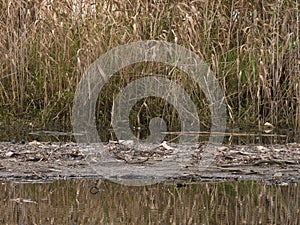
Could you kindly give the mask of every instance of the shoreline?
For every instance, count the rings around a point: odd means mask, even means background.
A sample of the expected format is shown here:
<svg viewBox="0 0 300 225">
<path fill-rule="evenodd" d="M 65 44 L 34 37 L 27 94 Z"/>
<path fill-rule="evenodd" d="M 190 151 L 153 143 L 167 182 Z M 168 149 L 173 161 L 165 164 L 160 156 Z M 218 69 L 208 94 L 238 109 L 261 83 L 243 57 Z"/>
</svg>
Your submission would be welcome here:
<svg viewBox="0 0 300 225">
<path fill-rule="evenodd" d="M 244 145 L 234 146 L 224 145 L 217 147 L 216 155 L 211 165 L 200 171 L 198 166 L 203 156 L 203 150 L 204 146 L 178 146 L 175 144 L 166 147 L 161 145 L 147 146 L 141 151 L 137 151 L 132 148 L 126 146 L 118 143 L 109 143 L 102 146 L 108 160 L 101 161 L 94 163 L 94 158 L 86 154 L 86 149 L 76 143 L 47 143 L 33 142 L 22 144 L 16 144 L 5 142 L 0 143 L 0 181 L 46 182 L 54 180 L 77 179 L 102 179 L 135 180 L 166 181 L 183 182 L 200 182 L 231 181 L 254 180 L 283 185 L 290 183 L 300 182 L 300 144 L 272 145 L 268 146 L 256 145 Z M 111 175 L 106 170 L 98 173 L 95 171 L 102 171 L 98 168 L 103 168 L 110 169 Z M 162 168 L 165 169 L 162 173 L 158 173 Z"/>
</svg>

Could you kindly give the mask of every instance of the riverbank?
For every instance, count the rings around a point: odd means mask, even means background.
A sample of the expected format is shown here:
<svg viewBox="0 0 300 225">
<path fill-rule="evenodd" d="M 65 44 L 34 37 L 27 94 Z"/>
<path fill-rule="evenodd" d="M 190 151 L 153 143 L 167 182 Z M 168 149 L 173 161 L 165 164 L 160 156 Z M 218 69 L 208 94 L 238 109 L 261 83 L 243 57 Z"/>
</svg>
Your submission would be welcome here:
<svg viewBox="0 0 300 225">
<path fill-rule="evenodd" d="M 216 155 L 211 164 L 199 171 L 199 164 L 205 151 L 205 145 L 195 146 L 185 146 L 173 144 L 152 146 L 148 148 L 137 150 L 116 142 L 103 145 L 99 151 L 107 153 L 108 160 L 99 161 L 95 163 L 95 159 L 87 153 L 87 149 L 75 143 L 43 143 L 34 141 L 26 143 L 14 143 L 6 142 L 0 143 L 0 180 L 23 180 L 27 181 L 86 178 L 109 178 L 107 171 L 101 172 L 97 166 L 102 165 L 115 172 L 113 176 L 117 175 L 119 179 L 141 179 L 140 175 L 131 171 L 146 171 L 150 168 L 158 176 L 154 177 L 149 175 L 149 179 L 184 181 L 212 181 L 235 180 L 257 180 L 284 185 L 293 182 L 300 182 L 300 144 L 272 145 L 237 145 L 235 146 L 223 145 L 216 148 Z M 171 169 L 177 168 L 171 173 L 156 173 L 156 170 L 161 169 L 163 164 Z M 128 173 L 122 168 L 127 168 Z M 172 168 L 168 165 L 175 166 Z"/>
</svg>

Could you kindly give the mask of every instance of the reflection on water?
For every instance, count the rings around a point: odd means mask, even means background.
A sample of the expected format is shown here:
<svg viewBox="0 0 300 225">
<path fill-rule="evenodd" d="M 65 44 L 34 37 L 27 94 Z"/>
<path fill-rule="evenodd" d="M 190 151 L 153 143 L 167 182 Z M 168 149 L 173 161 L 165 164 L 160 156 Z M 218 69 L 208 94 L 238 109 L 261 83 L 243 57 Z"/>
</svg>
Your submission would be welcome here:
<svg viewBox="0 0 300 225">
<path fill-rule="evenodd" d="M 184 185 L 160 184 L 142 187 L 132 187 L 99 180 L 70 180 L 68 181 L 56 181 L 52 183 L 27 183 L 5 182 L 0 184 L 0 209 L 1 213 L 0 224 L 68 224 L 72 225 L 87 224 L 214 224 L 300 224 L 299 214 L 300 206 L 300 191 L 299 184 L 291 184 L 287 186 L 276 186 L 252 181 L 242 182 L 196 183 Z"/>
</svg>

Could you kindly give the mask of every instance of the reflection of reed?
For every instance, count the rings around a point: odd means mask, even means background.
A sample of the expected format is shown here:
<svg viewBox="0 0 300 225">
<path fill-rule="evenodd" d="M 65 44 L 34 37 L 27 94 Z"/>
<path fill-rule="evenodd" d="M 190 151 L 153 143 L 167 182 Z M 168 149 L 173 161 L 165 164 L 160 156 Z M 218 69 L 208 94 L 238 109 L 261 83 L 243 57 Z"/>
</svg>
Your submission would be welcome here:
<svg viewBox="0 0 300 225">
<path fill-rule="evenodd" d="M 52 183 L 37 184 L 11 183 L 5 183 L 0 186 L 0 198 L 4 204 L 0 204 L 1 216 L 1 224 L 131 224 L 234 224 L 234 220 L 238 224 L 296 224 L 300 222 L 298 216 L 300 206 L 299 185 L 293 184 L 286 186 L 273 186 L 252 181 L 244 182 L 192 183 L 184 185 L 161 184 L 142 187 L 130 187 L 108 182 L 88 180 L 56 181 Z M 94 186 L 104 191 L 92 195 L 89 189 Z M 33 204 L 28 202 L 18 203 L 13 199 L 30 199 L 37 203 Z"/>
</svg>

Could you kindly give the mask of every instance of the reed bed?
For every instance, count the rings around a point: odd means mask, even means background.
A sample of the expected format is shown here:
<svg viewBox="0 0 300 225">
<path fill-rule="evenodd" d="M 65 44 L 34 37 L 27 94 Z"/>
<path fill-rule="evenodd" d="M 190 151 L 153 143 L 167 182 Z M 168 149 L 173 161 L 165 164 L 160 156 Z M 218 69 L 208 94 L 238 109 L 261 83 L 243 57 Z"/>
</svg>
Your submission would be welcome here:
<svg viewBox="0 0 300 225">
<path fill-rule="evenodd" d="M 0 118 L 4 119 L 27 118 L 33 120 L 36 125 L 57 123 L 69 125 L 73 98 L 78 83 L 83 73 L 93 61 L 101 55 L 114 47 L 134 41 L 152 39 L 166 41 L 179 44 L 195 52 L 209 65 L 216 75 L 224 92 L 228 115 L 228 123 L 236 126 L 254 125 L 259 127 L 267 121 L 278 127 L 291 127 L 295 129 L 300 128 L 300 16 L 298 0 L 273 1 L 246 1 L 170 0 L 134 1 L 108 0 L 64 0 L 60 1 L 40 0 L 0 0 Z M 109 126 L 113 99 L 122 87 L 138 77 L 153 74 L 164 74 L 185 88 L 199 109 L 202 125 L 209 128 L 210 114 L 208 105 L 202 92 L 185 73 L 163 65 L 152 63 L 131 65 L 119 72 L 118 76 L 110 80 L 99 95 L 97 117 L 102 126 Z M 168 119 L 170 127 L 176 127 L 178 123 L 175 109 L 161 100 L 150 98 L 140 102 L 132 113 L 133 125 L 146 124 L 152 116 L 162 116 Z"/>
</svg>

